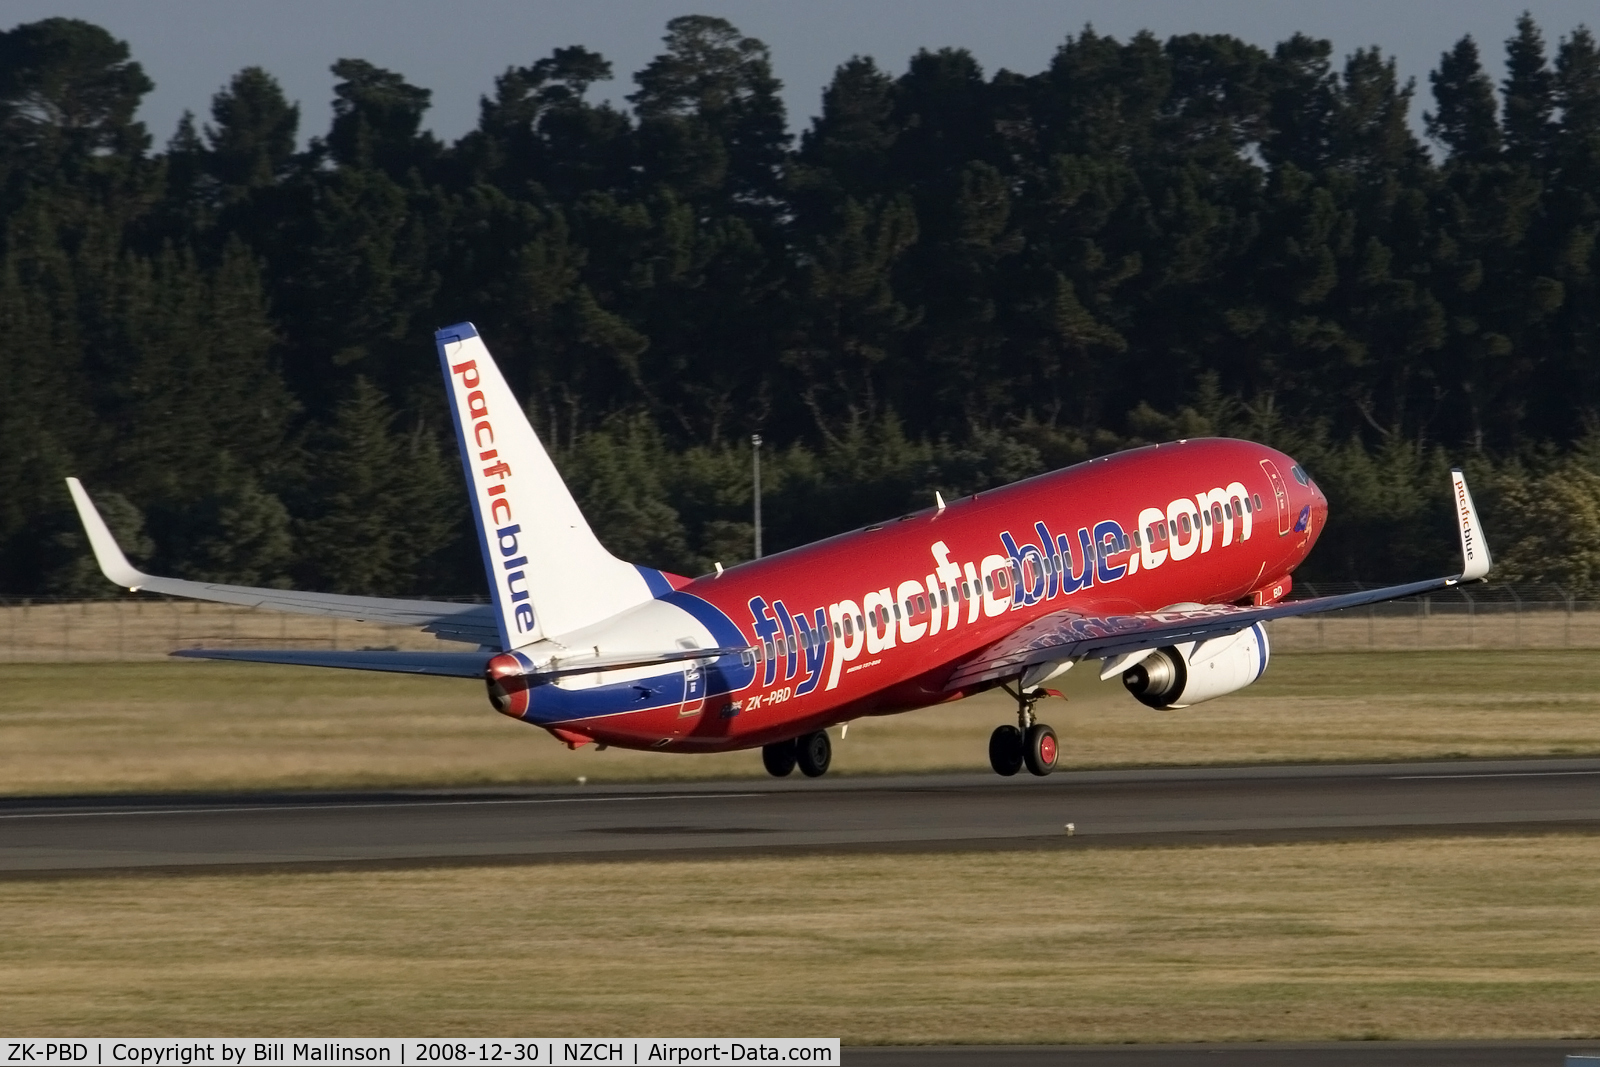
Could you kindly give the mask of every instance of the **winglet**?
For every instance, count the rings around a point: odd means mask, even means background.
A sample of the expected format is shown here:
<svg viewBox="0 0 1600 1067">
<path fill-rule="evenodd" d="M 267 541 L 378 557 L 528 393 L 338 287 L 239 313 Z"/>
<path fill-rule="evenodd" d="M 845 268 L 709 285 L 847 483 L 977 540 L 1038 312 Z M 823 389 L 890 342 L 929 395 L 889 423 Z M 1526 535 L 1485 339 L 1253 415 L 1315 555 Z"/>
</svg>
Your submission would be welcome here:
<svg viewBox="0 0 1600 1067">
<path fill-rule="evenodd" d="M 78 479 L 69 476 L 66 482 L 100 568 L 106 577 L 115 584 L 135 591 L 148 582 L 151 577 L 131 566 Z"/>
<path fill-rule="evenodd" d="M 1492 563 L 1489 549 L 1471 496 L 1460 468 L 1453 468 L 1451 473 L 1452 481 L 1452 497 L 1462 546 L 1463 570 L 1459 580 L 1470 581 L 1483 579 L 1488 573 Z"/>
</svg>

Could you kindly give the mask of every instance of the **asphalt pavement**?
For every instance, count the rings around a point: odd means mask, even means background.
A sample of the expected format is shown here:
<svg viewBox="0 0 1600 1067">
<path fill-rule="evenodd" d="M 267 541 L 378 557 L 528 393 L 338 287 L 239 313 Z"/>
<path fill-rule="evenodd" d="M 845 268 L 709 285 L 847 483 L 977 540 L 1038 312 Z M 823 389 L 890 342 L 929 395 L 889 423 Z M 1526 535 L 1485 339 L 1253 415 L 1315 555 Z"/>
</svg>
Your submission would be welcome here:
<svg viewBox="0 0 1600 1067">
<path fill-rule="evenodd" d="M 843 1067 L 1562 1067 L 1568 1056 L 1600 1055 L 1600 1040 L 1585 1041 L 1552 1041 L 1416 1042 L 1362 1041 L 1289 1043 L 1043 1046 L 989 1046 L 845 1048 L 841 1057 Z"/>
<path fill-rule="evenodd" d="M 609 858 L 639 859 L 824 850 L 913 851 L 980 849 L 1121 847 L 1160 844 L 1380 838 L 1413 835 L 1600 831 L 1600 759 L 1538 760 L 1061 772 L 1043 779 L 975 774 L 911 777 L 761 780 L 487 790 L 0 799 L 0 877 L 123 870 L 530 862 Z"/>
</svg>

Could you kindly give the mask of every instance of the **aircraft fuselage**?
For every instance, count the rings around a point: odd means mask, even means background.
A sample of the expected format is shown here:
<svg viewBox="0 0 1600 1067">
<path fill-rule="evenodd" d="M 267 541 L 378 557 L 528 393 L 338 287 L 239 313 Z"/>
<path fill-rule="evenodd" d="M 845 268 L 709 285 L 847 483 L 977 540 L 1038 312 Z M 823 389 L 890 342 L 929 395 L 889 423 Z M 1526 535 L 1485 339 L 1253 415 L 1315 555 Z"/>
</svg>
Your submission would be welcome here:
<svg viewBox="0 0 1600 1067">
<path fill-rule="evenodd" d="M 529 668 L 549 654 L 611 653 L 631 648 L 752 646 L 757 655 L 556 678 L 520 691 L 504 710 L 571 742 L 683 751 L 714 751 L 758 746 L 867 715 L 892 714 L 962 697 L 994 683 L 951 689 L 946 684 L 960 663 L 1035 618 L 1064 611 L 1096 617 L 1155 611 L 1175 604 L 1268 603 L 1280 597 L 1326 523 L 1327 501 L 1291 458 L 1265 446 L 1237 440 L 1208 438 L 1147 447 L 1094 460 L 888 521 L 686 582 L 645 570 L 656 599 L 587 629 L 512 654 Z"/>
</svg>

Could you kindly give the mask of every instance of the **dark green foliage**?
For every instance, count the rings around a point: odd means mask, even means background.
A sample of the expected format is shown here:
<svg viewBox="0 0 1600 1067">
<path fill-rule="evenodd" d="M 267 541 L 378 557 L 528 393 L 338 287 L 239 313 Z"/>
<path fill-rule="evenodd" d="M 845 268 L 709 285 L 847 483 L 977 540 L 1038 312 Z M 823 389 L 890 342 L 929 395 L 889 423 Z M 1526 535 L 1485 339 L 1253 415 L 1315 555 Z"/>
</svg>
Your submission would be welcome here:
<svg viewBox="0 0 1600 1067">
<path fill-rule="evenodd" d="M 225 198 L 238 197 L 252 189 L 265 186 L 284 176 L 294 153 L 299 120 L 299 107 L 288 103 L 275 79 L 261 68 L 249 67 L 236 74 L 227 88 L 213 96 L 211 111 L 216 126 L 206 126 L 209 168 Z"/>
<path fill-rule="evenodd" d="M 1589 528 L 1587 519 L 1551 524 L 1543 484 L 1580 511 L 1589 507 L 1600 383 L 1600 52 L 1587 28 L 1547 42 L 1530 16 L 1517 20 L 1498 87 L 1468 37 L 1441 56 L 1425 121 L 1435 161 L 1406 122 L 1414 89 L 1376 47 L 1336 58 L 1328 42 L 1297 34 L 1269 51 L 1224 35 L 1068 35 L 1042 72 L 986 71 L 962 48 L 917 52 L 898 70 L 853 56 L 823 91 L 821 115 L 792 141 L 767 46 L 721 18 L 689 14 L 668 23 L 661 53 L 633 77 L 631 112 L 587 99 L 613 65 L 577 44 L 490 76 L 477 129 L 448 145 L 423 130 L 430 91 L 359 58 L 339 60 L 329 125 L 299 151 L 300 113 L 266 70 L 242 69 L 156 153 L 134 114 L 150 83 L 123 44 L 89 22 L 53 18 L 0 32 L 0 536 L 0 588 L 15 592 L 92 589 L 61 477 L 80 475 L 150 567 L 209 579 L 370 592 L 469 592 L 482 587 L 432 351 L 432 329 L 470 317 L 484 334 L 600 535 L 621 556 L 691 574 L 752 551 L 749 433 L 765 436 L 765 545 L 774 551 L 1011 480 L 1147 441 L 1220 432 L 1272 442 L 1301 457 L 1333 497 L 1334 522 L 1307 578 L 1405 577 L 1447 566 L 1451 542 L 1443 469 L 1467 459 L 1519 578 L 1594 584 L 1590 566 L 1538 563 Z"/>
<path fill-rule="evenodd" d="M 455 538 L 463 514 L 451 471 L 432 434 L 421 423 L 409 429 L 396 428 L 397 419 L 383 395 L 364 377 L 357 377 L 349 395 L 336 408 L 332 424 L 313 438 L 298 540 L 302 581 L 330 591 L 365 594 L 395 594 L 413 590 L 442 550 Z"/>
<path fill-rule="evenodd" d="M 1500 156 L 1501 134 L 1497 118 L 1498 107 L 1492 83 L 1481 67 L 1477 45 L 1469 35 L 1441 56 L 1440 65 L 1431 77 L 1437 109 L 1425 116 L 1429 133 L 1449 150 L 1451 158 L 1464 163 L 1483 164 L 1494 162 Z"/>
</svg>

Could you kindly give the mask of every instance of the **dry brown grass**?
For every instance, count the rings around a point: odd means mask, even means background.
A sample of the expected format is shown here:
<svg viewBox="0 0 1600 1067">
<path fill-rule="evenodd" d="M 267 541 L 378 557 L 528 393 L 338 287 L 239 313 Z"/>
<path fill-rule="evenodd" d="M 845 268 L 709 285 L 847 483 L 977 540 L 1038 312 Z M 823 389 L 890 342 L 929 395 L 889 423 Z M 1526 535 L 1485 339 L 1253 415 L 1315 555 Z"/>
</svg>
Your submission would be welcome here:
<svg viewBox="0 0 1600 1067">
<path fill-rule="evenodd" d="M 476 681 L 256 665 L 172 661 L 140 663 L 0 665 L 0 793 L 21 793 L 469 784 L 737 776 L 763 773 L 752 752 L 691 756 L 586 748 L 570 752 L 543 732 L 494 714 Z M 1600 753 L 1600 658 L 1584 651 L 1285 655 L 1276 658 L 1263 681 L 1239 693 L 1180 712 L 1152 712 L 1086 667 L 1066 676 L 1068 701 L 1041 704 L 1041 714 L 1062 736 L 1064 764 L 1071 767 Z M 836 774 L 985 769 L 987 733 L 1013 713 L 1005 697 L 986 696 L 910 714 L 857 721 L 835 746 Z"/>
<path fill-rule="evenodd" d="M 1250 847 L 809 857 L 282 875 L 80 879 L 0 883 L 0 910 L 9 928 L 0 957 L 0 1018 L 9 1034 L 620 1034 L 833 1035 L 861 1043 L 1597 1036 L 1600 1024 L 1600 837 L 1556 836 L 1525 840 L 1473 839 Z"/>
</svg>

